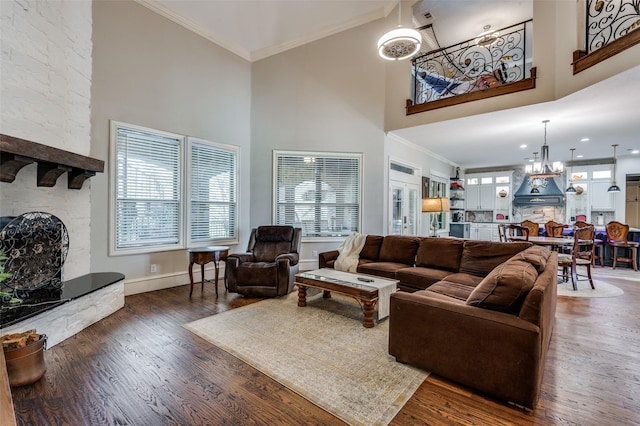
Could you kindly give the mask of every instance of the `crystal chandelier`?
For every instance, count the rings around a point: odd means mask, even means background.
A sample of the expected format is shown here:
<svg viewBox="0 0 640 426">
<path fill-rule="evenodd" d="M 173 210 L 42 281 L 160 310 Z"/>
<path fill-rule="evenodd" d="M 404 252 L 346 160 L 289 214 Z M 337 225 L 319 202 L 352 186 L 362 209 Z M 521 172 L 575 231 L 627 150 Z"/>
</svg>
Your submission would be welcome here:
<svg viewBox="0 0 640 426">
<path fill-rule="evenodd" d="M 545 125 L 544 143 L 541 149 L 541 162 L 534 162 L 533 165 L 528 165 L 524 168 L 530 179 L 543 179 L 556 177 L 560 176 L 563 170 L 563 166 L 561 162 L 550 162 L 549 157 L 549 148 L 547 144 L 547 124 L 550 120 L 545 120 L 541 122 Z"/>
<path fill-rule="evenodd" d="M 388 60 L 402 60 L 410 57 L 419 51 L 421 44 L 421 34 L 415 29 L 402 27 L 401 22 L 401 0 L 398 0 L 398 27 L 388 32 L 381 37 L 378 42 L 378 52 L 381 57 Z"/>
</svg>

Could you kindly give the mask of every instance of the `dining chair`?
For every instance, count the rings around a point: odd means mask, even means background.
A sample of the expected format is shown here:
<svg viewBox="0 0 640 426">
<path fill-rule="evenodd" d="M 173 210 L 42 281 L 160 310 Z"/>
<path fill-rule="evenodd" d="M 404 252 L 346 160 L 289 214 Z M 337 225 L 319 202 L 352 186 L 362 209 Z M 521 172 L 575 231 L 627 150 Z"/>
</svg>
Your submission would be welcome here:
<svg viewBox="0 0 640 426">
<path fill-rule="evenodd" d="M 539 224 L 528 220 L 525 220 L 520 223 L 520 225 L 529 229 L 529 235 L 532 236 L 538 236 L 539 230 Z"/>
<path fill-rule="evenodd" d="M 604 267 L 604 261 L 603 254 L 604 246 L 602 240 L 595 238 L 594 241 L 594 250 L 592 260 L 592 266 L 596 267 L 596 260 L 599 260 L 601 267 Z M 574 224 L 574 228 L 583 228 L 589 226 L 593 226 L 593 225 L 581 220 L 577 220 Z"/>
<path fill-rule="evenodd" d="M 508 225 L 502 224 L 498 224 L 498 228 L 499 240 L 501 242 L 506 242 L 508 241 L 506 235 L 506 226 Z"/>
<path fill-rule="evenodd" d="M 574 241 L 570 254 L 560 253 L 558 256 L 558 267 L 562 269 L 562 277 L 564 282 L 568 282 L 568 277 L 571 276 L 573 290 L 577 290 L 577 282 L 588 280 L 592 289 L 596 289 L 591 275 L 591 269 L 593 252 L 593 248 L 595 236 L 595 227 L 592 225 L 575 229 L 574 236 Z M 577 273 L 577 266 L 586 266 L 586 275 Z M 582 279 L 579 277 L 585 277 Z"/>
<path fill-rule="evenodd" d="M 505 225 L 504 231 L 505 233 L 505 241 L 511 242 L 512 241 L 529 241 L 530 232 L 529 228 L 519 225 L 514 224 Z"/>
<path fill-rule="evenodd" d="M 632 241 L 628 241 L 627 238 L 629 231 L 629 225 L 616 221 L 611 221 L 606 226 L 607 243 L 612 249 L 612 268 L 616 268 L 617 261 L 625 262 L 631 265 L 636 272 L 637 270 L 637 249 L 640 243 Z M 618 250 L 620 249 L 624 250 L 624 254 L 626 254 L 626 250 L 630 250 L 630 258 L 623 255 L 618 255 Z"/>
<path fill-rule="evenodd" d="M 559 238 L 563 236 L 564 229 L 568 227 L 568 225 L 559 223 L 555 221 L 551 220 L 545 223 L 545 228 L 546 236 Z M 551 250 L 560 252 L 564 247 L 560 245 L 551 245 Z"/>
<path fill-rule="evenodd" d="M 565 228 L 568 228 L 568 225 L 559 223 L 555 221 L 551 220 L 545 223 L 545 227 L 546 235 L 550 237 L 562 237 L 563 232 Z"/>
</svg>

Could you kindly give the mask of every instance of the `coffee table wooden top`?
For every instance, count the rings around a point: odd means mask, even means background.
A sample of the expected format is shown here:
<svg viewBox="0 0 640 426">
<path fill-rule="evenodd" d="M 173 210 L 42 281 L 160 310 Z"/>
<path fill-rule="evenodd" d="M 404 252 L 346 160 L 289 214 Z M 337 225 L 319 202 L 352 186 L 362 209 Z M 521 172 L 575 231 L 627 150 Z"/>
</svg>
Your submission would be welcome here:
<svg viewBox="0 0 640 426">
<path fill-rule="evenodd" d="M 383 295 L 383 305 L 379 305 L 379 319 L 388 315 L 388 297 L 397 285 L 397 281 L 370 275 L 336 271 L 329 268 L 300 273 L 294 277 L 299 288 L 298 292 L 299 296 L 298 307 L 306 307 L 306 287 L 312 287 L 324 290 L 324 297 L 330 297 L 330 292 L 335 292 L 352 297 L 361 302 L 364 315 L 363 325 L 368 328 L 373 327 L 373 312 L 375 304 L 379 302 L 379 297 L 381 290 Z M 373 280 L 370 282 L 361 281 L 357 278 Z M 384 312 L 381 317 L 381 311 Z"/>
</svg>

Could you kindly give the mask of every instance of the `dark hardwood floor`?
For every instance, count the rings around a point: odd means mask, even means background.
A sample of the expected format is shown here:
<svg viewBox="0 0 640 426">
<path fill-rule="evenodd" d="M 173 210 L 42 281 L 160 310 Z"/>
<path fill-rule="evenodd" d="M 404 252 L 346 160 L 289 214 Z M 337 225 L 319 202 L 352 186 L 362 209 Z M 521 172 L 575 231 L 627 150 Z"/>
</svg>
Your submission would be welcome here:
<svg viewBox="0 0 640 426">
<path fill-rule="evenodd" d="M 198 287 L 189 301 L 189 286 L 184 286 L 127 297 L 124 308 L 45 352 L 47 371 L 40 383 L 12 390 L 18 424 L 47 425 L 205 425 L 236 424 L 334 425 L 342 422 L 248 365 L 186 330 L 181 324 L 258 301 L 222 293 L 218 301 L 210 284 L 202 297 Z M 457 424 L 480 425 L 627 425 L 640 424 L 640 282 L 610 279 L 611 283 L 623 289 L 625 296 L 595 299 L 559 297 L 555 325 L 547 361 L 541 396 L 536 411 L 524 411 L 492 400 L 432 375 L 425 381 L 393 421 L 392 425 L 446 425 Z"/>
</svg>

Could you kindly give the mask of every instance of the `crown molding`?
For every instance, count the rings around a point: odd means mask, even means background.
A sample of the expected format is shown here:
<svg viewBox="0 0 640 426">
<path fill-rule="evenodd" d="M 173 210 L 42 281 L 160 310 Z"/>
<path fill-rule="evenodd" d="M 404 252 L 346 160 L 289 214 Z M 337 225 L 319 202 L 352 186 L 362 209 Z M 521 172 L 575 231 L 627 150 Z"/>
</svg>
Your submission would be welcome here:
<svg viewBox="0 0 640 426">
<path fill-rule="evenodd" d="M 417 151 L 422 152 L 437 160 L 438 160 L 446 164 L 449 164 L 456 167 L 461 167 L 460 165 L 440 155 L 433 152 L 422 146 L 416 144 L 390 131 L 386 133 L 387 138 L 404 145 L 408 147 Z"/>
<path fill-rule="evenodd" d="M 134 0 L 134 1 L 156 13 L 176 23 L 225 49 L 246 60 L 251 62 L 251 52 L 234 42 L 230 40 L 187 18 L 177 13 L 156 0 Z"/>
<path fill-rule="evenodd" d="M 175 12 L 157 0 L 133 0 L 136 2 L 154 12 L 159 14 L 225 49 L 250 62 L 254 62 L 303 45 L 368 23 L 387 16 L 397 5 L 396 1 L 390 0 L 385 6 L 341 24 L 324 29 L 287 42 L 252 51 L 248 50 L 237 43 L 224 37 L 204 26 Z"/>
<path fill-rule="evenodd" d="M 371 12 L 341 24 L 327 28 L 305 36 L 280 44 L 256 50 L 251 53 L 251 61 L 257 61 L 274 55 L 321 39 L 368 23 L 384 17 L 388 14 L 387 7 L 383 7 L 375 10 Z M 394 1 L 392 4 L 395 5 Z"/>
</svg>

